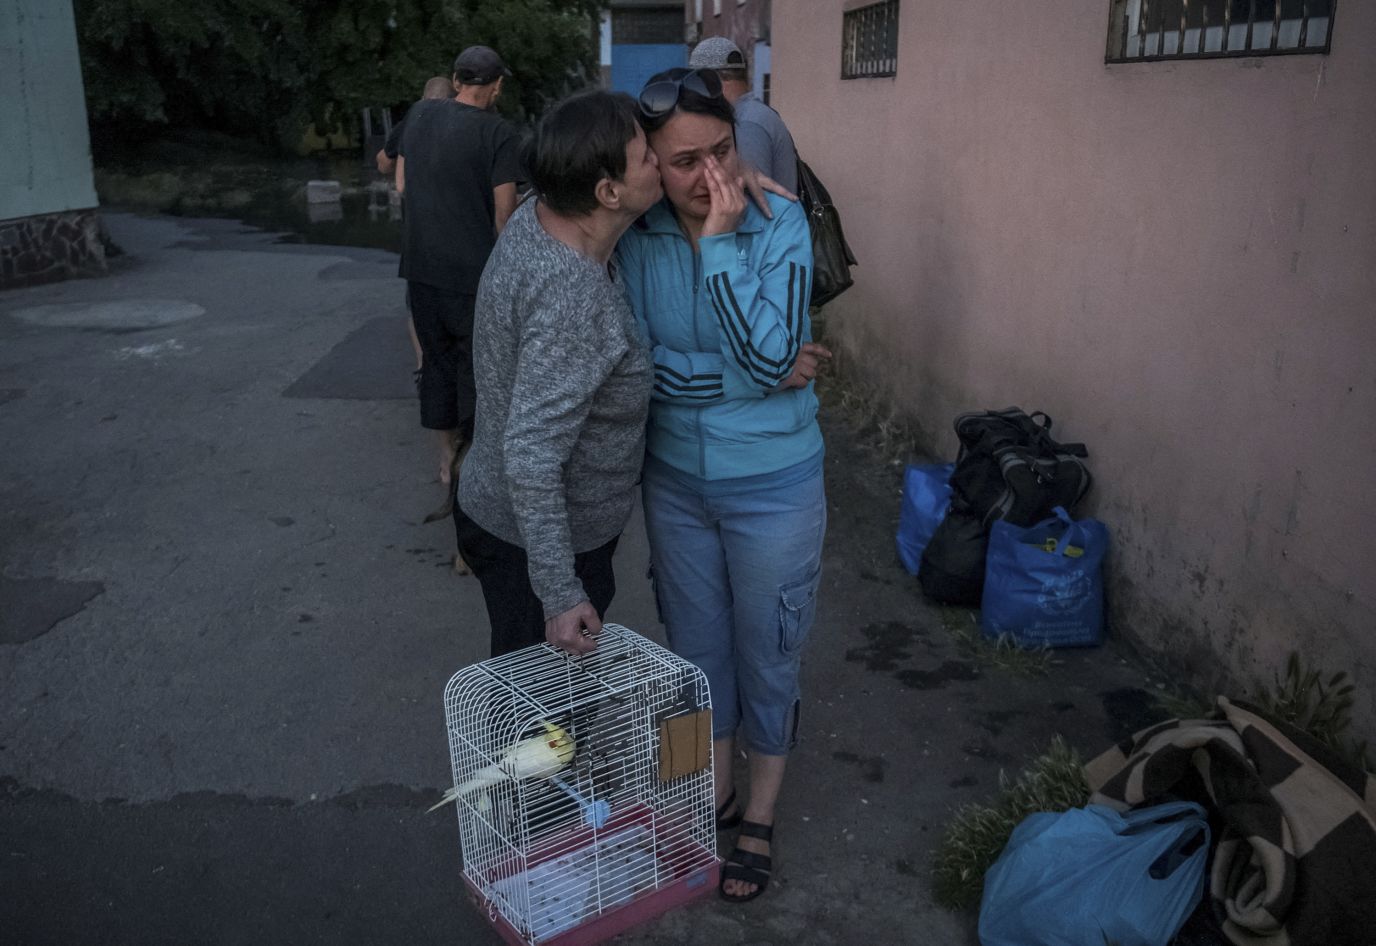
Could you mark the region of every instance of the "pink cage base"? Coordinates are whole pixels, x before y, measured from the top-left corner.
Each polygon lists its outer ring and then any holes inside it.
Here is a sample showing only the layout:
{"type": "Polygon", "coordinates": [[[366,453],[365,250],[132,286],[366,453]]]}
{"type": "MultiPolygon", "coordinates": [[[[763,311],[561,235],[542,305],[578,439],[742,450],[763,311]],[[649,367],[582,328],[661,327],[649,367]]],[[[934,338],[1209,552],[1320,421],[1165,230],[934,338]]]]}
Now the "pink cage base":
{"type": "MultiPolygon", "coordinates": [[[[628,902],[588,919],[576,926],[539,941],[537,946],[593,946],[711,892],[719,885],[720,861],[713,853],[710,863],[684,872],[669,884],[645,892],[628,902]]],[[[471,880],[465,876],[464,881],[471,899],[479,911],[485,915],[503,941],[513,946],[529,946],[529,941],[496,908],[471,880]]],[[[592,829],[580,828],[570,833],[568,838],[556,845],[531,867],[587,845],[593,841],[592,829]]],[[[649,809],[639,808],[612,819],[602,830],[604,834],[651,820],[649,809]]],[[[671,853],[681,853],[690,848],[702,849],[697,845],[679,839],[671,853]]],[[[661,826],[661,839],[669,832],[661,826]]]]}

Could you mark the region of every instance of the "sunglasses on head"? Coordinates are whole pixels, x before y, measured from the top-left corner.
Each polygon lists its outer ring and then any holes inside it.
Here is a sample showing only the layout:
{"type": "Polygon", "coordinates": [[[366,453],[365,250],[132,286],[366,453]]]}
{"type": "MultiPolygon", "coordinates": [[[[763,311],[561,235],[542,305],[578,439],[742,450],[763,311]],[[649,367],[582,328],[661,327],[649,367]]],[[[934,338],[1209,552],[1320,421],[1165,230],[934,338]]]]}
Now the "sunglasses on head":
{"type": "Polygon", "coordinates": [[[710,69],[671,70],[664,78],[650,83],[642,91],[639,98],[639,110],[646,119],[659,119],[673,111],[678,105],[682,91],[686,90],[704,98],[719,98],[722,94],[722,83],[716,72],[710,69]]]}

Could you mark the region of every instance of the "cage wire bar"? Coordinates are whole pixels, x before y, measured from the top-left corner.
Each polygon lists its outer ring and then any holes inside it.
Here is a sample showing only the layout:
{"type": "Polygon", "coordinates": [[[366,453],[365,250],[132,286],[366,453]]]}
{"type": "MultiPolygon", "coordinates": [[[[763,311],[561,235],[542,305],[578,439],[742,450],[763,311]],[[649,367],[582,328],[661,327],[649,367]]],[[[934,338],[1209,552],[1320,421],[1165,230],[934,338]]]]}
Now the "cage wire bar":
{"type": "Polygon", "coordinates": [[[1112,0],[1110,12],[1110,35],[1105,59],[1106,63],[1302,54],[1326,54],[1330,52],[1337,0],[1112,0]]]}
{"type": "Polygon", "coordinates": [[[462,795],[457,801],[464,878],[495,924],[502,918],[525,944],[541,944],[716,865],[711,754],[704,769],[665,780],[661,771],[661,725],[671,719],[711,708],[706,678],[697,667],[622,626],[605,624],[594,652],[575,659],[546,643],[464,668],[449,681],[444,699],[455,786],[502,765],[510,748],[532,738],[559,745],[558,730],[568,734],[572,749],[532,778],[505,778],[462,795]]]}

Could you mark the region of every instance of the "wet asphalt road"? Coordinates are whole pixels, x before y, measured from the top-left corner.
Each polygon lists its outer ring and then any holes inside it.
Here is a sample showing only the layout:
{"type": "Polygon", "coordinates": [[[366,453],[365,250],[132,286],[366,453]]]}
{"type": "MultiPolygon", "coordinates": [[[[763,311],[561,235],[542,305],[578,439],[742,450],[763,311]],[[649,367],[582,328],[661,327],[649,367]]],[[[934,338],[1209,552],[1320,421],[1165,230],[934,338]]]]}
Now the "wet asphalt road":
{"type": "MultiPolygon", "coordinates": [[[[383,251],[284,244],[234,223],[110,215],[110,231],[128,252],[108,278],[0,293],[0,844],[0,938],[13,943],[496,943],[463,895],[453,814],[424,814],[449,778],[440,694],[449,674],[486,653],[486,621],[476,583],[450,574],[451,530],[419,521],[438,499],[429,443],[418,429],[394,258],[383,251]]],[[[893,558],[899,475],[837,409],[825,411],[830,519],[820,614],[807,654],[802,738],[782,804],[776,880],[766,899],[742,909],[707,899],[627,936],[625,943],[971,943],[970,920],[935,908],[926,885],[929,852],[953,806],[989,795],[1001,768],[1016,767],[1059,731],[1090,753],[1144,718],[1146,677],[1109,650],[1069,653],[1045,680],[1010,676],[963,655],[893,558]]],[[[610,618],[657,636],[638,518],[618,549],[619,594],[610,618]]]]}

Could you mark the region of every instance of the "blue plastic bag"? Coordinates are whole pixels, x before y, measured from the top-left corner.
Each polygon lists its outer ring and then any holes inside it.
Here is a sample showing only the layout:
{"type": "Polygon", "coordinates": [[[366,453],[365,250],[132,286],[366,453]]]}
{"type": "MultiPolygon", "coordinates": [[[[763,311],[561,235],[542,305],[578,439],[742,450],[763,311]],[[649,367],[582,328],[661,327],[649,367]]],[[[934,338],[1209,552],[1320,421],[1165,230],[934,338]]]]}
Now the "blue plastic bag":
{"type": "Polygon", "coordinates": [[[949,482],[955,463],[934,465],[908,465],[905,469],[903,494],[897,538],[898,555],[905,569],[912,575],[917,576],[923,551],[946,513],[952,492],[949,482]]]}
{"type": "Polygon", "coordinates": [[[979,942],[985,946],[1167,946],[1202,898],[1210,832],[1203,808],[1191,802],[1174,802],[1122,814],[1096,804],[1059,813],[1042,812],[1030,816],[1015,828],[1001,856],[986,874],[979,921],[979,942]]]}
{"type": "Polygon", "coordinates": [[[1073,520],[1062,507],[1057,507],[1055,517],[1026,528],[996,520],[991,530],[982,600],[981,627],[990,638],[1009,634],[1020,644],[1028,646],[1089,646],[1103,642],[1103,589],[1102,566],[1109,540],[1105,524],[1093,519],[1073,520]]]}

